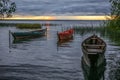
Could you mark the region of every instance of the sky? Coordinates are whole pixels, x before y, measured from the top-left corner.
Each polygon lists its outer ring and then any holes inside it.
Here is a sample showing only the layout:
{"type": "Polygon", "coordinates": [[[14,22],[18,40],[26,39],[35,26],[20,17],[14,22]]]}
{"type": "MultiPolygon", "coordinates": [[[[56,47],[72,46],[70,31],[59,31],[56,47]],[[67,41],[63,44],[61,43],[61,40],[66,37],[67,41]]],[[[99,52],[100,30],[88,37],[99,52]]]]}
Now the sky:
{"type": "Polygon", "coordinates": [[[17,7],[17,9],[14,15],[14,18],[12,19],[39,19],[50,20],[59,19],[59,20],[63,19],[67,19],[72,20],[72,19],[77,20],[82,20],[87,19],[87,20],[91,19],[96,20],[96,18],[99,20],[103,20],[105,19],[105,15],[111,14],[110,13],[110,5],[109,0],[11,0],[14,1],[16,3],[17,7]],[[92,17],[93,16],[95,17],[92,17]]]}
{"type": "Polygon", "coordinates": [[[66,16],[73,15],[71,16],[78,15],[76,16],[81,15],[100,15],[109,14],[110,12],[110,7],[109,0],[11,0],[15,2],[16,2],[17,8],[16,14],[23,15],[37,15],[35,16],[48,15],[52,16],[55,15],[53,16],[58,15],[56,16],[63,15],[68,15],[66,16]]]}

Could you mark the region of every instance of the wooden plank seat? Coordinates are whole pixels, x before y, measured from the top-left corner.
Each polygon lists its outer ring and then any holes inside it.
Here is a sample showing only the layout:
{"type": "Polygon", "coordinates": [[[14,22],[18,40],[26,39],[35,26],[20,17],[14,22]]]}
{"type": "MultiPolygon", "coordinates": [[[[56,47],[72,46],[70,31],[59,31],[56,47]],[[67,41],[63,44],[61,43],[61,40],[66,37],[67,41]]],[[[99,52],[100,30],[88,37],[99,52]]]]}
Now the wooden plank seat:
{"type": "Polygon", "coordinates": [[[106,46],[105,45],[101,45],[91,44],[93,45],[88,44],[84,44],[83,46],[89,49],[102,49],[106,46]]]}
{"type": "Polygon", "coordinates": [[[100,49],[88,49],[86,50],[90,53],[102,53],[104,51],[100,49]]]}
{"type": "Polygon", "coordinates": [[[106,45],[101,45],[91,44],[93,45],[88,44],[84,44],[83,46],[94,47],[92,46],[99,47],[105,46],[106,45]]]}

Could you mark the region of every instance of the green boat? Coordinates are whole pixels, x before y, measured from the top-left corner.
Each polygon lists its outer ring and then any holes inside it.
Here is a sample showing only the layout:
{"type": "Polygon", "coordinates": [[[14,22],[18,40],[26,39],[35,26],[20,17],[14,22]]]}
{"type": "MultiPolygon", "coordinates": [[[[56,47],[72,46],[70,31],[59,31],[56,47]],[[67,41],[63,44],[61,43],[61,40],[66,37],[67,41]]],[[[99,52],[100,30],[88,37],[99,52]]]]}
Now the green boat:
{"type": "Polygon", "coordinates": [[[32,31],[20,32],[11,32],[11,33],[15,40],[16,39],[25,39],[34,38],[46,35],[47,28],[43,29],[41,29],[32,31]]]}

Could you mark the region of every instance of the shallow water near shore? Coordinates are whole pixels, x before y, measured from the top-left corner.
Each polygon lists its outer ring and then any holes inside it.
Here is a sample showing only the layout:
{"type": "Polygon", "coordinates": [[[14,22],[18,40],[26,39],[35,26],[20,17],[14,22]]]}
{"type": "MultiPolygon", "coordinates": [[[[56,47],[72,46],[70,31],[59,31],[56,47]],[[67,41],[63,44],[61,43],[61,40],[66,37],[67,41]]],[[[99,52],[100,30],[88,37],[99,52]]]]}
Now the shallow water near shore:
{"type": "MultiPolygon", "coordinates": [[[[75,32],[74,37],[74,38],[67,42],[57,45],[57,32],[60,31],[67,29],[68,27],[72,27],[77,26],[82,27],[91,26],[91,23],[96,26],[98,27],[101,22],[101,21],[53,21],[17,21],[15,22],[9,21],[9,23],[35,23],[53,23],[62,24],[62,26],[42,26],[48,28],[47,35],[39,38],[31,39],[27,41],[17,42],[19,43],[13,43],[12,40],[13,40],[11,35],[11,40],[10,49],[9,46],[9,30],[14,31],[18,31],[21,29],[16,29],[15,27],[9,26],[4,27],[0,27],[0,75],[0,80],[86,80],[84,72],[82,68],[81,62],[83,53],[82,53],[81,49],[81,45],[82,41],[93,34],[92,32],[89,32],[82,35],[78,32],[75,32]]],[[[102,73],[105,79],[101,78],[101,80],[119,80],[120,78],[119,76],[120,72],[120,46],[118,45],[109,38],[108,35],[104,35],[98,32],[99,33],[95,33],[106,42],[107,46],[107,48],[105,54],[106,62],[105,71],[102,73]]],[[[95,76],[91,74],[93,77],[95,76]]]]}

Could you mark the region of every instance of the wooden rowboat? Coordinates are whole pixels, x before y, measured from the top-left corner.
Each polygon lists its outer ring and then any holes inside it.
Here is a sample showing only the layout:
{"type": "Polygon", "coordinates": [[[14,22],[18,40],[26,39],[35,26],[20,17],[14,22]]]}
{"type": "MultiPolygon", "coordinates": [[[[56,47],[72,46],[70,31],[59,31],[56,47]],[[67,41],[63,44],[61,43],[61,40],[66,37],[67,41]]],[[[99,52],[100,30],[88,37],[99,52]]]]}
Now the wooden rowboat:
{"type": "Polygon", "coordinates": [[[96,35],[93,35],[89,37],[82,42],[83,59],[84,59],[84,60],[88,66],[96,66],[94,65],[99,66],[103,61],[101,60],[104,60],[105,56],[104,57],[104,53],[106,49],[106,43],[96,35]]]}
{"type": "Polygon", "coordinates": [[[73,37],[74,29],[70,29],[62,32],[57,33],[58,37],[58,40],[65,40],[69,39],[73,37]]]}
{"type": "Polygon", "coordinates": [[[41,29],[32,31],[20,32],[11,32],[11,33],[15,40],[16,39],[25,39],[38,37],[43,36],[46,34],[47,28],[43,29],[41,29]]]}

